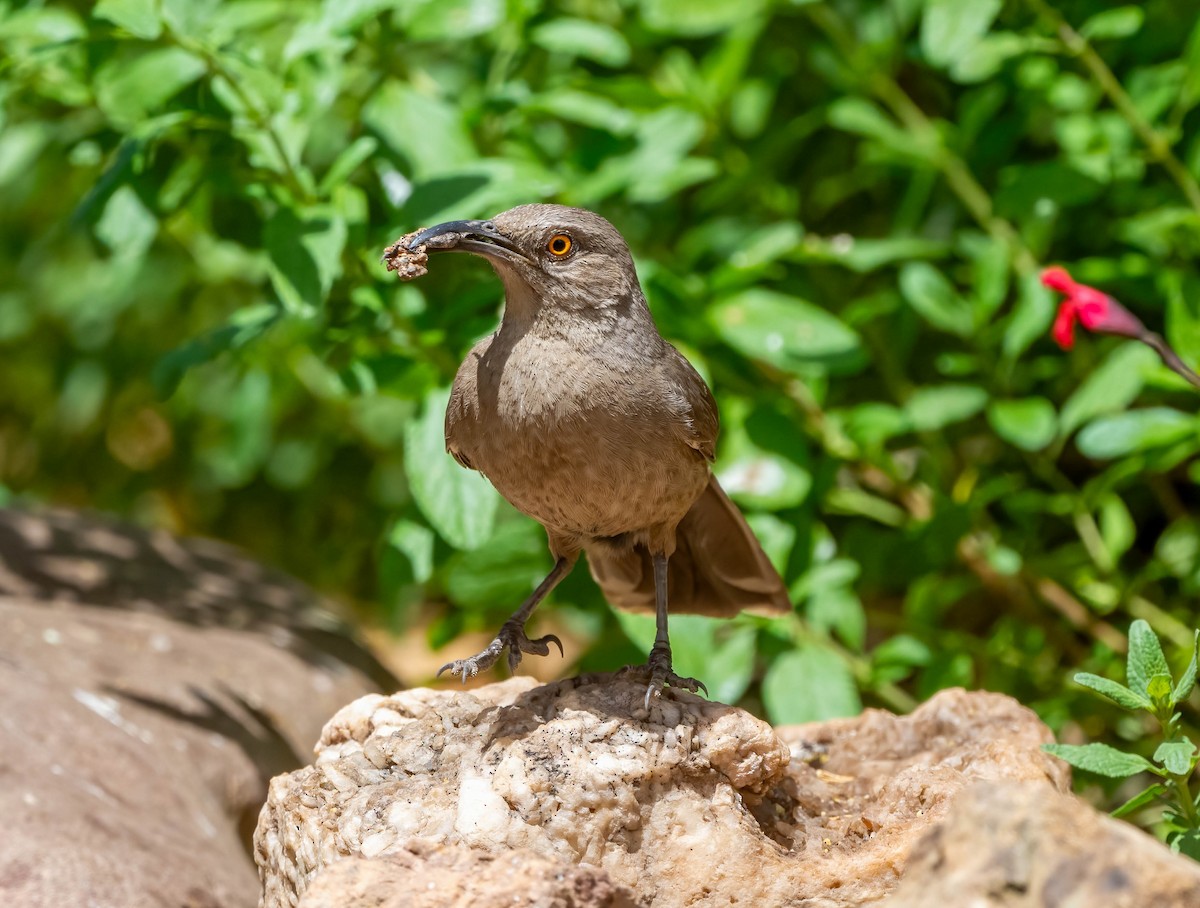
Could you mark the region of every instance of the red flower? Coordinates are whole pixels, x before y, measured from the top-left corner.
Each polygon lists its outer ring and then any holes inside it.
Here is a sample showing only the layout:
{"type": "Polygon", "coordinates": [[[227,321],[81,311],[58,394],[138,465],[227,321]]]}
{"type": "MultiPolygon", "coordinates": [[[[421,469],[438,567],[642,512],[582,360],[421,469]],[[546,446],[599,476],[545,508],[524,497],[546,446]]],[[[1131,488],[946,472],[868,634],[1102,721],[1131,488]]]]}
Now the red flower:
{"type": "Polygon", "coordinates": [[[1053,339],[1064,349],[1072,349],[1074,342],[1074,328],[1077,320],[1086,330],[1135,338],[1143,338],[1147,330],[1139,319],[1111,297],[1094,288],[1076,282],[1065,269],[1056,266],[1044,269],[1041,274],[1041,281],[1044,286],[1066,294],[1057,314],[1052,331],[1053,339]]]}

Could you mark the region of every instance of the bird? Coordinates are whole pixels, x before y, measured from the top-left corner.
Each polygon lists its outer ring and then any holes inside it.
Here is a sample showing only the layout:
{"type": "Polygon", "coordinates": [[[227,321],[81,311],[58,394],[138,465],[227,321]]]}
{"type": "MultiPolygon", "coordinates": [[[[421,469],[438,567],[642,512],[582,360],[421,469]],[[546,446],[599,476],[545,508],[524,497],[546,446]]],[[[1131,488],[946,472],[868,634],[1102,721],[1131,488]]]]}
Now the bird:
{"type": "Polygon", "coordinates": [[[708,692],[702,681],[674,673],[668,629],[668,612],[732,617],[744,610],[783,615],[793,609],[786,587],[745,520],[712,473],[719,429],[718,411],[711,390],[690,362],[661,335],[650,313],[627,242],[608,220],[588,210],[553,204],[525,204],[483,220],[448,221],[407,235],[384,254],[391,269],[397,255],[416,262],[408,275],[423,274],[427,253],[467,253],[486,258],[500,279],[505,297],[499,327],[470,350],[454,378],[445,419],[446,450],[463,467],[481,472],[507,501],[543,525],[555,565],[482,652],[441,667],[465,680],[492,667],[506,650],[514,674],[524,654],[547,656],[553,643],[564,656],[561,641],[553,634],[531,640],[524,627],[537,606],[572,570],[582,552],[608,603],[627,610],[655,612],[657,634],[645,665],[633,667],[646,681],[645,707],[669,688],[708,692]]]}

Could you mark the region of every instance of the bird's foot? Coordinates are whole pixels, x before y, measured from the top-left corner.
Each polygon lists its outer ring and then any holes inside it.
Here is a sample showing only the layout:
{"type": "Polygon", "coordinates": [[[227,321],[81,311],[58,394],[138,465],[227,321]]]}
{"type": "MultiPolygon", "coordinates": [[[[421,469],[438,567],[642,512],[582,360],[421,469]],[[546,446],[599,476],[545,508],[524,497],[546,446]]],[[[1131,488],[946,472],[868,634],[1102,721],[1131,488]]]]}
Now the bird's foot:
{"type": "Polygon", "coordinates": [[[652,649],[647,663],[643,665],[625,667],[620,674],[632,674],[648,680],[644,704],[648,712],[651,700],[661,698],[664,688],[673,688],[686,689],[694,693],[702,691],[708,697],[707,687],[698,679],[679,676],[672,669],[671,653],[669,648],[656,644],[652,649]]]}
{"type": "Polygon", "coordinates": [[[558,647],[561,655],[565,655],[561,642],[557,636],[550,634],[532,640],[527,637],[522,622],[510,619],[502,627],[494,640],[480,653],[470,658],[452,661],[439,669],[437,676],[449,671],[465,683],[467,679],[491,668],[507,648],[510,671],[515,674],[523,653],[542,656],[550,655],[550,642],[558,647]]]}

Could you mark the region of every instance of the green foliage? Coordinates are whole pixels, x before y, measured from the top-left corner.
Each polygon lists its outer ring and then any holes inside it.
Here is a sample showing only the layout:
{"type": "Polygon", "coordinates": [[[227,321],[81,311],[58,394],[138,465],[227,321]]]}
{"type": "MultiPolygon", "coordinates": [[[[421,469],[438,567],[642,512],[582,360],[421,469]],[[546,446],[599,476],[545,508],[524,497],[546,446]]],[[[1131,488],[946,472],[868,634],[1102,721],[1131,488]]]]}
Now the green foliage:
{"type": "MultiPolygon", "coordinates": [[[[49,0],[0,3],[0,494],[114,510],[151,524],[224,537],[357,603],[372,621],[421,629],[438,645],[469,629],[493,629],[550,566],[539,531],[442,452],[439,410],[458,362],[495,323],[501,288],[483,262],[436,260],[428,278],[402,286],[377,263],[383,246],[407,229],[545,199],[597,208],[627,235],[658,323],[713,383],[724,423],[716,470],[763,540],[798,603],[789,619],[678,622],[681,669],[785,722],[855,712],[863,701],[902,709],[946,685],[977,685],[1014,694],[1052,722],[1096,737],[1112,726],[1110,707],[1061,682],[1064,661],[1110,675],[1126,623],[1142,616],[1176,645],[1186,643],[1200,577],[1196,397],[1143,346],[1087,335],[1066,355],[1046,339],[1055,304],[1036,272],[1052,260],[1113,293],[1192,361],[1200,354],[1200,30],[1186,3],[1018,0],[563,0],[49,0]]],[[[645,633],[611,615],[582,571],[553,596],[576,621],[584,665],[613,667],[645,633]]]]}
{"type": "Polygon", "coordinates": [[[1167,842],[1175,849],[1200,860],[1200,793],[1192,794],[1191,778],[1200,759],[1200,749],[1181,731],[1181,716],[1176,710],[1193,691],[1200,654],[1200,631],[1194,632],[1190,662],[1175,684],[1158,637],[1147,622],[1138,619],[1130,627],[1126,673],[1128,686],[1090,673],[1077,673],[1074,680],[1129,710],[1148,712],[1157,722],[1164,739],[1156,748],[1151,759],[1100,743],[1082,745],[1044,744],[1044,750],[1089,773],[1122,779],[1150,772],[1164,779],[1163,783],[1154,783],[1135,795],[1114,811],[1114,816],[1126,816],[1154,803],[1165,804],[1163,826],[1167,842]]]}

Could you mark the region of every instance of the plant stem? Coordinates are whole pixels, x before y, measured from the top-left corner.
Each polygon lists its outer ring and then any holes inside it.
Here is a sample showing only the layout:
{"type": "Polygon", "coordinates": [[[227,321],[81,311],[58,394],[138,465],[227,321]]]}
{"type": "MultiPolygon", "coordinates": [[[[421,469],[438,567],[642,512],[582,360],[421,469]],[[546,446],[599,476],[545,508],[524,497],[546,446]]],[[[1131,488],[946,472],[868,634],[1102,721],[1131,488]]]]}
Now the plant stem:
{"type": "Polygon", "coordinates": [[[1190,791],[1189,776],[1169,773],[1170,780],[1177,793],[1183,815],[1190,829],[1200,828],[1200,816],[1198,816],[1194,801],[1190,791]]]}
{"type": "Polygon", "coordinates": [[[1066,21],[1060,13],[1043,0],[1027,0],[1035,12],[1055,30],[1066,49],[1080,60],[1113,104],[1134,130],[1148,150],[1151,157],[1165,169],[1177,184],[1194,210],[1200,215],[1200,185],[1172,150],[1168,140],[1144,118],[1113,72],[1087,40],[1066,21]]]}

